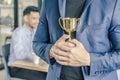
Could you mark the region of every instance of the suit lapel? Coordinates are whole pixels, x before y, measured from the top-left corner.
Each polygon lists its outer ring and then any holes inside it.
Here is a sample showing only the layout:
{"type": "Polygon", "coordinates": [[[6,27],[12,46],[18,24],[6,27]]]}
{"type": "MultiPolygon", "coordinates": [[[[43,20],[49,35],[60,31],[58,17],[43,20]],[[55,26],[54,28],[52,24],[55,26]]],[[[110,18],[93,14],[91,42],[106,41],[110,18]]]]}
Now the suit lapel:
{"type": "Polygon", "coordinates": [[[65,17],[65,13],[66,5],[66,0],[58,0],[59,8],[60,15],[61,17],[65,17]]]}
{"type": "Polygon", "coordinates": [[[82,34],[80,34],[84,29],[86,26],[86,22],[88,18],[87,14],[88,15],[89,14],[88,11],[89,7],[93,0],[87,0],[85,6],[84,10],[81,16],[80,17],[82,23],[80,27],[76,32],[76,39],[80,40],[80,35],[82,34]],[[85,25],[85,26],[84,27],[84,25],[85,25]]]}
{"type": "Polygon", "coordinates": [[[86,17],[83,15],[87,14],[86,11],[92,2],[94,0],[87,0],[85,6],[83,13],[82,12],[81,18],[86,17]]]}
{"type": "Polygon", "coordinates": [[[86,0],[85,8],[88,7],[93,0],[86,0]]]}

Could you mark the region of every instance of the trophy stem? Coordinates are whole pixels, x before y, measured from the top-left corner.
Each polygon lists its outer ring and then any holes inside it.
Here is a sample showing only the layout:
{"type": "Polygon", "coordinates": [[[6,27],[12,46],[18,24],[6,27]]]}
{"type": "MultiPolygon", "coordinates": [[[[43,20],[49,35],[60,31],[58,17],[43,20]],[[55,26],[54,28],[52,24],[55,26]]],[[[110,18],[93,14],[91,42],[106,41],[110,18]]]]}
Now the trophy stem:
{"type": "Polygon", "coordinates": [[[69,31],[68,34],[70,37],[69,39],[71,40],[71,31],[69,31]]]}

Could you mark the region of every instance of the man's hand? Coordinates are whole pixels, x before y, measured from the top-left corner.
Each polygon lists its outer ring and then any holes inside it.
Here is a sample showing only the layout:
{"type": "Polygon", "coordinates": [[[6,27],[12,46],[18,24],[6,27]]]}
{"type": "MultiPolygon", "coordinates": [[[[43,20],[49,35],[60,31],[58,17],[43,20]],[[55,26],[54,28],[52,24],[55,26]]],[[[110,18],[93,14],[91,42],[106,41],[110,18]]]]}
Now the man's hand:
{"type": "Polygon", "coordinates": [[[69,37],[68,35],[63,35],[52,47],[50,50],[50,58],[54,58],[52,57],[56,58],[55,57],[54,49],[55,50],[59,47],[56,47],[60,45],[61,47],[63,46],[61,45],[66,43],[66,39],[70,38],[69,37]]]}
{"type": "Polygon", "coordinates": [[[64,35],[55,43],[55,45],[51,48],[50,53],[51,57],[54,57],[58,63],[62,65],[73,66],[89,66],[90,64],[90,56],[88,52],[86,50],[82,44],[83,43],[81,43],[75,39],[70,40],[68,41],[64,41],[70,36],[64,35]]]}

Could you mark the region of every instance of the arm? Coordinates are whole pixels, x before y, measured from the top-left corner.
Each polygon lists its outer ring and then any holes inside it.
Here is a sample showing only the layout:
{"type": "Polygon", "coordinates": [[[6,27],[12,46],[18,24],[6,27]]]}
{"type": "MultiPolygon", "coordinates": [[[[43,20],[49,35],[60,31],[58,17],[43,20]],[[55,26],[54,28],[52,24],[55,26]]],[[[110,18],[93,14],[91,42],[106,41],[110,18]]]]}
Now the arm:
{"type": "Polygon", "coordinates": [[[52,45],[54,45],[49,42],[50,40],[49,34],[48,25],[46,17],[46,13],[45,0],[44,0],[43,5],[41,11],[41,15],[39,25],[36,31],[33,42],[33,49],[37,56],[38,55],[39,56],[49,64],[51,63],[51,58],[50,60],[49,52],[51,48],[52,45]]]}
{"type": "Polygon", "coordinates": [[[102,73],[110,72],[115,70],[120,69],[120,38],[119,40],[120,36],[120,17],[119,19],[120,10],[119,10],[120,8],[119,3],[120,5],[120,1],[118,0],[116,2],[115,9],[113,13],[113,15],[110,27],[109,28],[109,36],[112,46],[112,50],[111,52],[103,53],[104,55],[101,54],[97,55],[97,53],[93,53],[89,54],[91,55],[91,60],[90,71],[90,75],[94,75],[102,73]]]}

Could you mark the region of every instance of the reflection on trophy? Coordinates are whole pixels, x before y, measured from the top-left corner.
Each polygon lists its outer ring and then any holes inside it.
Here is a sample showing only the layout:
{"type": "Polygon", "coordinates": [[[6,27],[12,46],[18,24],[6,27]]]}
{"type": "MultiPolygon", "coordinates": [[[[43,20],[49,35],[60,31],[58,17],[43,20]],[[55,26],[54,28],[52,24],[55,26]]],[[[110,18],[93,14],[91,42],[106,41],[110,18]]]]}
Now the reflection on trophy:
{"type": "Polygon", "coordinates": [[[65,30],[71,37],[71,32],[73,32],[77,30],[80,26],[81,25],[81,21],[80,18],[71,18],[67,17],[69,18],[59,18],[59,23],[62,29],[65,30]]]}

